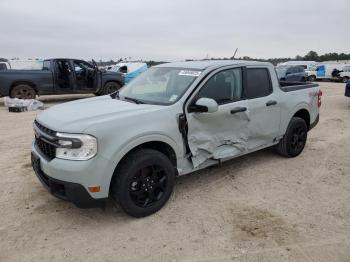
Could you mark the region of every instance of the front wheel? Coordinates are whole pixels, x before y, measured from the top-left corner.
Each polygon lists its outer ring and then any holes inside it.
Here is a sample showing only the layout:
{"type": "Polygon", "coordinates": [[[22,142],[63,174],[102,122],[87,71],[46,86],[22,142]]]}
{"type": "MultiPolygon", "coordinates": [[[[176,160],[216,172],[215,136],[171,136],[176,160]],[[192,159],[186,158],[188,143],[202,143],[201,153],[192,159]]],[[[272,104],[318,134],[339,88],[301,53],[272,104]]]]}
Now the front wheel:
{"type": "Polygon", "coordinates": [[[308,77],[308,80],[312,82],[315,82],[316,80],[316,76],[314,75],[312,75],[308,77]]]}
{"type": "Polygon", "coordinates": [[[303,150],[305,146],[307,139],[307,134],[308,130],[307,125],[304,119],[297,117],[293,117],[290,122],[287,129],[286,133],[282,139],[280,141],[278,145],[277,143],[276,149],[278,153],[286,157],[295,157],[299,155],[303,150]]]}
{"type": "Polygon", "coordinates": [[[121,85],[119,83],[115,82],[109,82],[105,84],[102,90],[101,94],[104,95],[110,94],[120,89],[121,87],[121,85]]]}
{"type": "Polygon", "coordinates": [[[343,77],[342,80],[343,83],[347,83],[349,81],[349,77],[343,77]]]}
{"type": "Polygon", "coordinates": [[[122,208],[128,215],[135,217],[144,217],[156,212],[163,207],[168,200],[173,190],[175,177],[175,171],[173,165],[167,156],[158,151],[150,149],[140,149],[140,150],[130,153],[120,164],[117,168],[114,175],[111,186],[111,196],[122,208]]]}

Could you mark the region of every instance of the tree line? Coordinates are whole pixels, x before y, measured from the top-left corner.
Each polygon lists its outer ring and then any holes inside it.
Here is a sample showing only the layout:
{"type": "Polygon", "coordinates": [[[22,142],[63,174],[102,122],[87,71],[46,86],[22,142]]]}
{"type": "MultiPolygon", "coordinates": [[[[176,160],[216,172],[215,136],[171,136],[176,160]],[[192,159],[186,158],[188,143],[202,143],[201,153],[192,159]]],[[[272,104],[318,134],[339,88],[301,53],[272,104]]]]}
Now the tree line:
{"type": "MultiPolygon", "coordinates": [[[[309,51],[306,55],[302,56],[298,55],[294,58],[272,58],[264,59],[252,58],[248,56],[241,57],[237,58],[234,59],[239,60],[251,60],[269,62],[275,65],[279,63],[281,63],[289,61],[313,61],[320,62],[333,61],[337,61],[350,60],[350,54],[340,53],[328,53],[321,55],[314,51],[309,51]]],[[[223,58],[224,60],[233,59],[233,57],[229,57],[231,58],[223,58]]],[[[217,59],[219,58],[212,58],[212,60],[217,59]]]]}

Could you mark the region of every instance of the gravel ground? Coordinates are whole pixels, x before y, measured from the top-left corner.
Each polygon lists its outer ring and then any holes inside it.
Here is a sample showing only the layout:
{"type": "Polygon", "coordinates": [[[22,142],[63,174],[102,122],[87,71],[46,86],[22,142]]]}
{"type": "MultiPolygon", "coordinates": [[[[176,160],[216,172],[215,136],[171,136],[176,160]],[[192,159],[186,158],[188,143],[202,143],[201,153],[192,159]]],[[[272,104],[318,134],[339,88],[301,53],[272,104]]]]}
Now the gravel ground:
{"type": "MultiPolygon", "coordinates": [[[[230,161],[219,167],[212,168],[177,179],[175,191],[167,205],[158,213],[142,219],[130,218],[110,203],[105,210],[97,209],[81,210],[69,203],[54,198],[43,188],[33,173],[30,163],[30,147],[33,136],[32,125],[36,112],[10,113],[0,104],[0,197],[0,261],[229,261],[292,261],[323,262],[350,261],[350,99],[343,96],[344,84],[321,83],[324,96],[319,125],[309,133],[308,143],[302,155],[291,160],[278,156],[271,150],[265,150],[230,161]]],[[[73,99],[80,96],[41,97],[47,106],[73,99]]]]}

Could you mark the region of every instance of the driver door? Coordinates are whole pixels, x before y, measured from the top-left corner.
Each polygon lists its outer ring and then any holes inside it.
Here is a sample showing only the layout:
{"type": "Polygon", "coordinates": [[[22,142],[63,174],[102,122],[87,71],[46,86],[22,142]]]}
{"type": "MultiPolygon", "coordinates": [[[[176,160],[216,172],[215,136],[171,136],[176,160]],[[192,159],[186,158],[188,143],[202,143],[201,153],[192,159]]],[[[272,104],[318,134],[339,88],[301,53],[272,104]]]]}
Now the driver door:
{"type": "Polygon", "coordinates": [[[73,65],[75,78],[75,82],[76,90],[85,90],[89,91],[93,89],[95,89],[95,68],[87,62],[79,60],[73,60],[73,65]]]}
{"type": "Polygon", "coordinates": [[[249,114],[245,101],[241,100],[243,92],[242,68],[231,68],[214,73],[200,88],[198,92],[190,100],[186,115],[188,124],[188,142],[192,155],[192,160],[194,167],[198,167],[210,158],[217,159],[221,159],[236,156],[248,150],[248,132],[249,114]],[[213,113],[204,113],[192,112],[191,108],[199,98],[210,98],[215,100],[218,104],[218,111],[213,113]]]}

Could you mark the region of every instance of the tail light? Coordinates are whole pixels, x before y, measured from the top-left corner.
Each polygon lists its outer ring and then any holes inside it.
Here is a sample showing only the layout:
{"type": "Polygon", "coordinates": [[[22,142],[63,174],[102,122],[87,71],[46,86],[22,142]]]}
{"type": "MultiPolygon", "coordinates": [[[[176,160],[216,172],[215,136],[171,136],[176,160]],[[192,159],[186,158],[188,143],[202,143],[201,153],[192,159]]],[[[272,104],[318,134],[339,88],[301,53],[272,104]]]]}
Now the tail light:
{"type": "Polygon", "coordinates": [[[321,90],[319,91],[317,97],[318,95],[318,107],[321,107],[322,101],[321,103],[322,91],[321,90]]]}

